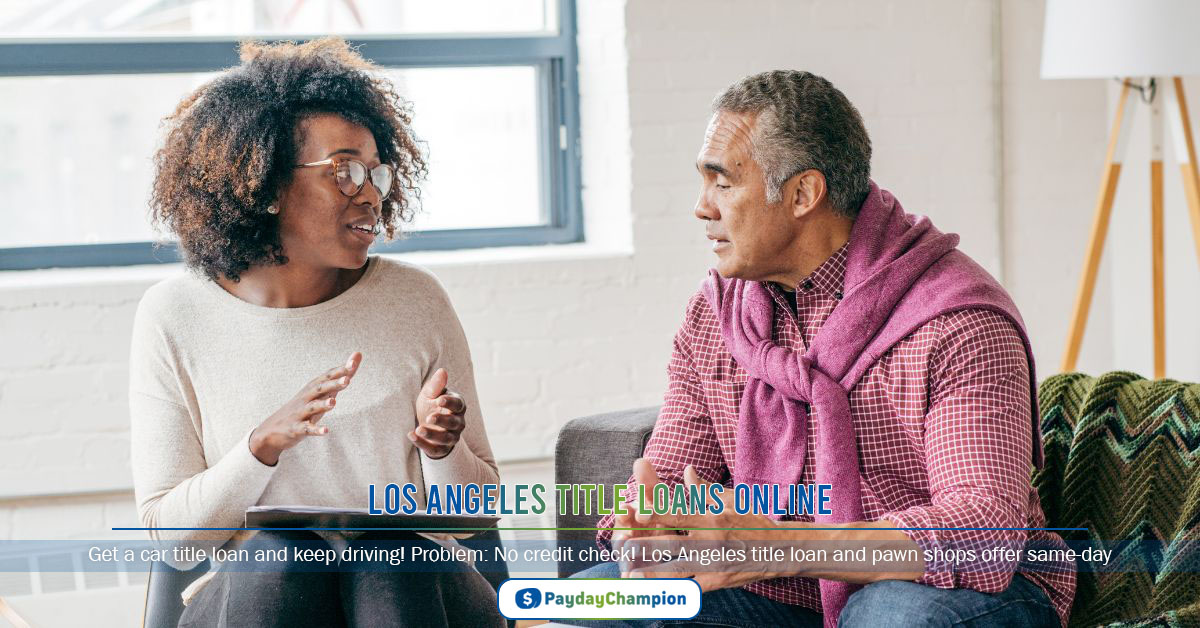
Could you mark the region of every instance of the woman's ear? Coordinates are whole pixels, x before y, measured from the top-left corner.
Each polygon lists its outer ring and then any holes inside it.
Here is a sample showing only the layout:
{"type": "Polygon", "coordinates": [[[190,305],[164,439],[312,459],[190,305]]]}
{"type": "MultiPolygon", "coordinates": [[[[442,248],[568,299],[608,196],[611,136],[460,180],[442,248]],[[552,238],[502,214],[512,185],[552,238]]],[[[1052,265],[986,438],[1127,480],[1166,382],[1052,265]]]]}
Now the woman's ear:
{"type": "Polygon", "coordinates": [[[803,217],[824,203],[827,191],[825,177],[819,170],[809,169],[796,174],[784,184],[784,199],[788,204],[793,216],[797,218],[803,217]]]}

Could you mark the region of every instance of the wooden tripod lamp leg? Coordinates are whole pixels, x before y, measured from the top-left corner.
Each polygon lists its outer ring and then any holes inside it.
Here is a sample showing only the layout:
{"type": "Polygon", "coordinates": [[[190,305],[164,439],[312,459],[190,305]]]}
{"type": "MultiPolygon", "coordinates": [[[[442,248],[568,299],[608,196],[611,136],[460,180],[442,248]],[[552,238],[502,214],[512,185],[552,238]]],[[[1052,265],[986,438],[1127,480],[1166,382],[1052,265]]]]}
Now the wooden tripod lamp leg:
{"type": "Polygon", "coordinates": [[[1180,167],[1190,214],[1192,230],[1198,258],[1200,261],[1200,175],[1197,170],[1197,157],[1187,107],[1183,82],[1180,77],[1173,77],[1173,103],[1168,103],[1168,117],[1171,123],[1172,134],[1180,167]]]}
{"type": "Polygon", "coordinates": [[[1165,374],[1165,355],[1166,349],[1165,332],[1164,236],[1163,205],[1163,126],[1161,98],[1154,98],[1151,104],[1151,155],[1150,164],[1151,186],[1151,240],[1153,323],[1154,375],[1155,379],[1162,379],[1165,374]]]}
{"type": "Polygon", "coordinates": [[[1089,312],[1099,265],[1108,228],[1114,199],[1133,112],[1132,91],[1126,81],[1122,86],[1107,151],[1104,170],[1084,263],[1084,267],[1077,293],[1069,330],[1068,341],[1061,364],[1061,372],[1073,372],[1077,360],[1089,312]]]}
{"type": "Polygon", "coordinates": [[[30,625],[0,596],[0,617],[2,617],[15,628],[30,628],[30,625]]]}

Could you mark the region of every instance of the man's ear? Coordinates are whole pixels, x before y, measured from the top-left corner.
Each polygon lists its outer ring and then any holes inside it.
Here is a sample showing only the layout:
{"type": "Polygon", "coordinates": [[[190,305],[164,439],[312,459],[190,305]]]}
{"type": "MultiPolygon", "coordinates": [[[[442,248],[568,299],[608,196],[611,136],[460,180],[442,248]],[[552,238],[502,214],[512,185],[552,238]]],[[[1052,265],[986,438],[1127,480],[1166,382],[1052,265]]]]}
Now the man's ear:
{"type": "Polygon", "coordinates": [[[825,177],[819,170],[809,169],[798,173],[785,182],[783,189],[783,198],[794,217],[799,218],[808,214],[825,202],[827,193],[825,177]]]}

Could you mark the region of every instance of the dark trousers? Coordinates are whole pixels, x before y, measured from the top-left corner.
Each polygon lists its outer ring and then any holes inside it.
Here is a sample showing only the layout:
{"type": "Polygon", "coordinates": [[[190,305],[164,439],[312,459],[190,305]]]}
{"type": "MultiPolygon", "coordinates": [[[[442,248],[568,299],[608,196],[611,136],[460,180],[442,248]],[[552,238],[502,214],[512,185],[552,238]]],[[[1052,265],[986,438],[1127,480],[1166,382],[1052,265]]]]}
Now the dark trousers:
{"type": "MultiPolygon", "coordinates": [[[[272,563],[271,570],[241,570],[235,567],[221,569],[185,609],[179,627],[203,627],[348,626],[493,627],[506,625],[499,613],[494,590],[480,574],[463,563],[439,564],[435,571],[400,571],[388,568],[386,563],[349,565],[342,563],[322,569],[289,560],[272,563]]],[[[292,557],[294,549],[330,548],[327,543],[310,530],[260,532],[242,546],[253,556],[255,550],[283,550],[292,557]]],[[[370,547],[373,543],[397,540],[395,534],[368,532],[352,542],[358,547],[370,547]]],[[[407,535],[407,544],[434,547],[433,541],[407,535]]]]}

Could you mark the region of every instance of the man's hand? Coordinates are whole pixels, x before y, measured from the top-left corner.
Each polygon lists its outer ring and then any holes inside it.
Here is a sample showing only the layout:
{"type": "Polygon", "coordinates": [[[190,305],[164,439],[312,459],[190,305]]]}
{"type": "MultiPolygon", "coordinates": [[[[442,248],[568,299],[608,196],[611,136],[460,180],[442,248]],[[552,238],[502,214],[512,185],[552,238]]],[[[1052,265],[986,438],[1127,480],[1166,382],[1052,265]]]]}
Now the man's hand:
{"type": "Polygon", "coordinates": [[[439,368],[423,386],[415,403],[415,412],[418,424],[416,428],[408,433],[407,437],[432,460],[444,457],[450,453],[458,441],[465,426],[465,414],[467,406],[461,395],[447,389],[448,375],[445,369],[439,368]]]}
{"type": "MultiPolygon", "coordinates": [[[[821,525],[799,521],[775,521],[761,515],[735,513],[733,494],[727,491],[719,495],[724,508],[720,514],[712,513],[712,499],[706,514],[631,515],[635,527],[651,527],[657,530],[640,531],[623,542],[633,557],[648,556],[655,549],[677,555],[684,548],[691,550],[741,550],[741,557],[728,560],[709,560],[706,565],[696,561],[679,559],[656,563],[641,561],[621,565],[622,578],[694,578],[704,591],[736,587],[760,580],[792,576],[801,576],[865,584],[887,579],[916,581],[925,573],[925,566],[920,547],[890,520],[821,525]],[[828,559],[813,561],[770,561],[764,552],[757,561],[751,547],[791,547],[827,549],[853,549],[864,547],[902,558],[861,563],[828,559]]],[[[689,464],[683,472],[686,486],[700,486],[706,496],[710,494],[693,467],[689,464]]],[[[638,482],[648,483],[647,493],[658,480],[648,462],[640,459],[634,466],[645,465],[638,482]]]]}
{"type": "MultiPolygon", "coordinates": [[[[611,540],[614,550],[619,548],[621,544],[631,539],[653,536],[661,534],[660,530],[666,530],[660,525],[641,524],[635,517],[637,507],[635,503],[626,500],[624,511],[615,515],[611,540]],[[628,529],[632,528],[648,528],[653,526],[659,530],[641,529],[628,529]]],[[[660,481],[651,463],[643,458],[638,458],[633,465],[633,474],[636,484],[646,486],[649,493],[660,481]]]]}
{"type": "MultiPolygon", "coordinates": [[[[694,561],[676,560],[662,563],[621,565],[623,578],[694,578],[704,591],[741,586],[754,581],[793,574],[772,572],[770,564],[755,562],[749,548],[786,540],[786,530],[765,516],[735,513],[733,494],[723,492],[720,496],[724,509],[717,515],[711,511],[716,502],[710,501],[706,514],[633,514],[638,527],[662,528],[663,532],[647,531],[625,541],[635,556],[643,555],[641,548],[667,550],[674,554],[686,547],[742,549],[745,560],[715,561],[702,565],[694,561]]],[[[687,486],[699,485],[708,494],[707,485],[703,485],[694,467],[688,464],[683,473],[687,486]]],[[[639,463],[650,466],[648,462],[640,459],[635,465],[635,474],[639,463]]],[[[653,477],[647,492],[657,483],[657,477],[653,477]]]]}

